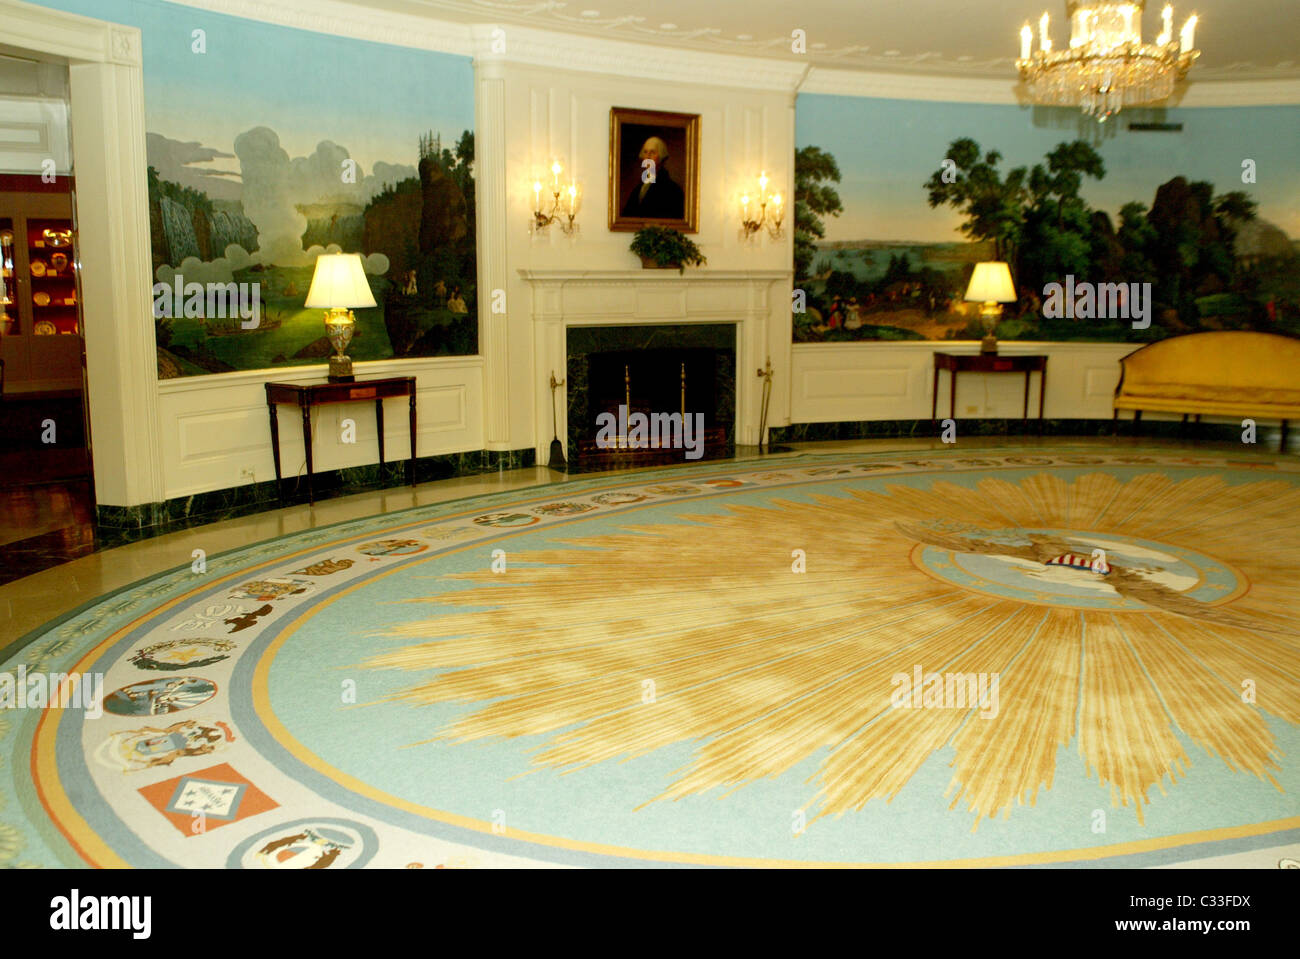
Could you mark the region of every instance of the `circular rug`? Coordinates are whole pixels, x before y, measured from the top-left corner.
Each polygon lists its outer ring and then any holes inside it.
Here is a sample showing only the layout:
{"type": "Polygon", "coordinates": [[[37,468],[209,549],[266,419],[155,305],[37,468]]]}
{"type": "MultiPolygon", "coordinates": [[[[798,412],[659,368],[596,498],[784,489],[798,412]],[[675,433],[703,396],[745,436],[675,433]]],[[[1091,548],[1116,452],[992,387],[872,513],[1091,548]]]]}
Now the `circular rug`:
{"type": "Polygon", "coordinates": [[[0,674],[0,864],[305,868],[537,865],[1152,865],[1293,842],[1300,836],[1300,636],[1293,619],[1300,606],[1300,470],[1286,460],[1149,450],[1114,455],[1061,447],[1050,451],[810,456],[600,476],[349,522],[214,556],[107,596],[34,634],[0,674]]]}

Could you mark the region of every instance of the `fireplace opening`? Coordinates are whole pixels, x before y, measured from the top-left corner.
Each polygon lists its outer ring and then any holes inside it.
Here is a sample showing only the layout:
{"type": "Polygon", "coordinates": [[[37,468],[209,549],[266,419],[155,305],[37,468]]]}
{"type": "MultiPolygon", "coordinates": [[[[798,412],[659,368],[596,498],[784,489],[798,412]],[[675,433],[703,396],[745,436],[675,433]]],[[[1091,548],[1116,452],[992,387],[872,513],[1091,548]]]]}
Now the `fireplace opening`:
{"type": "Polygon", "coordinates": [[[613,348],[570,353],[569,460],[577,471],[685,462],[728,456],[734,454],[734,328],[726,325],[726,346],[707,344],[710,337],[695,329],[694,337],[701,345],[661,345],[667,338],[658,327],[648,340],[636,336],[635,328],[624,328],[623,337],[633,340],[613,348]]]}

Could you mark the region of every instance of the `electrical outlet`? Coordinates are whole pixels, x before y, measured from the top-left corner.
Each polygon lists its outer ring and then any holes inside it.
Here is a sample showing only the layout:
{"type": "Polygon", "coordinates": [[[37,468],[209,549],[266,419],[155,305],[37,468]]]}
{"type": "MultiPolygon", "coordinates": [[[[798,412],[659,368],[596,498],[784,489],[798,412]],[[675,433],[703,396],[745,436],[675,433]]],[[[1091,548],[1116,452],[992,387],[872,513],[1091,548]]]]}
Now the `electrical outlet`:
{"type": "Polygon", "coordinates": [[[967,405],[965,408],[965,414],[974,414],[978,413],[979,407],[975,405],[967,405]]]}
{"type": "Polygon", "coordinates": [[[240,477],[241,481],[246,481],[250,483],[255,482],[255,469],[251,467],[247,467],[240,470],[240,477]]]}

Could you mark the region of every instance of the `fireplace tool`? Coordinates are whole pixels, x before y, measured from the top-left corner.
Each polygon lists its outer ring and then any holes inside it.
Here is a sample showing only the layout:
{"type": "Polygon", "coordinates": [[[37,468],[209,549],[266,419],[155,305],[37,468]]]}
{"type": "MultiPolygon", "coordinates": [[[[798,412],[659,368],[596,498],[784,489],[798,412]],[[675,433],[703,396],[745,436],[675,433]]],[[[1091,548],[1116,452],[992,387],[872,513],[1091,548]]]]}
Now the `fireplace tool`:
{"type": "Polygon", "coordinates": [[[567,465],[562,445],[558,438],[558,417],[555,394],[558,387],[563,385],[564,381],[557,381],[552,371],[550,378],[550,387],[552,395],[553,423],[553,438],[550,447],[548,467],[557,470],[567,472],[567,465]]]}
{"type": "MultiPolygon", "coordinates": [[[[757,370],[757,375],[764,380],[759,433],[758,444],[759,450],[763,448],[766,435],[766,429],[769,407],[770,396],[772,388],[772,378],[774,373],[769,356],[765,368],[757,370]]],[[[770,442],[767,447],[771,453],[770,442]]]]}

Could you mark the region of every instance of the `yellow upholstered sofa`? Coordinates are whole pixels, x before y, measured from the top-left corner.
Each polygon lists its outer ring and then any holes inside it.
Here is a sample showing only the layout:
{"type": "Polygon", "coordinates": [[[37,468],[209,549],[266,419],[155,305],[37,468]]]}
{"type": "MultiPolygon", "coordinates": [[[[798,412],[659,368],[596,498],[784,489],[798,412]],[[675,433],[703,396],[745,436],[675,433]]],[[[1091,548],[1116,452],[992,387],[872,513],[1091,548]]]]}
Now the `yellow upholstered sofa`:
{"type": "Polygon", "coordinates": [[[1300,340],[1272,333],[1240,331],[1218,331],[1191,334],[1154,342],[1121,359],[1121,378],[1114,397],[1114,416],[1117,423],[1120,410],[1133,410],[1135,421],[1140,420],[1143,411],[1181,413],[1185,422],[1189,414],[1211,415],[1282,420],[1281,449],[1285,448],[1289,419],[1300,419],[1300,340]]]}

